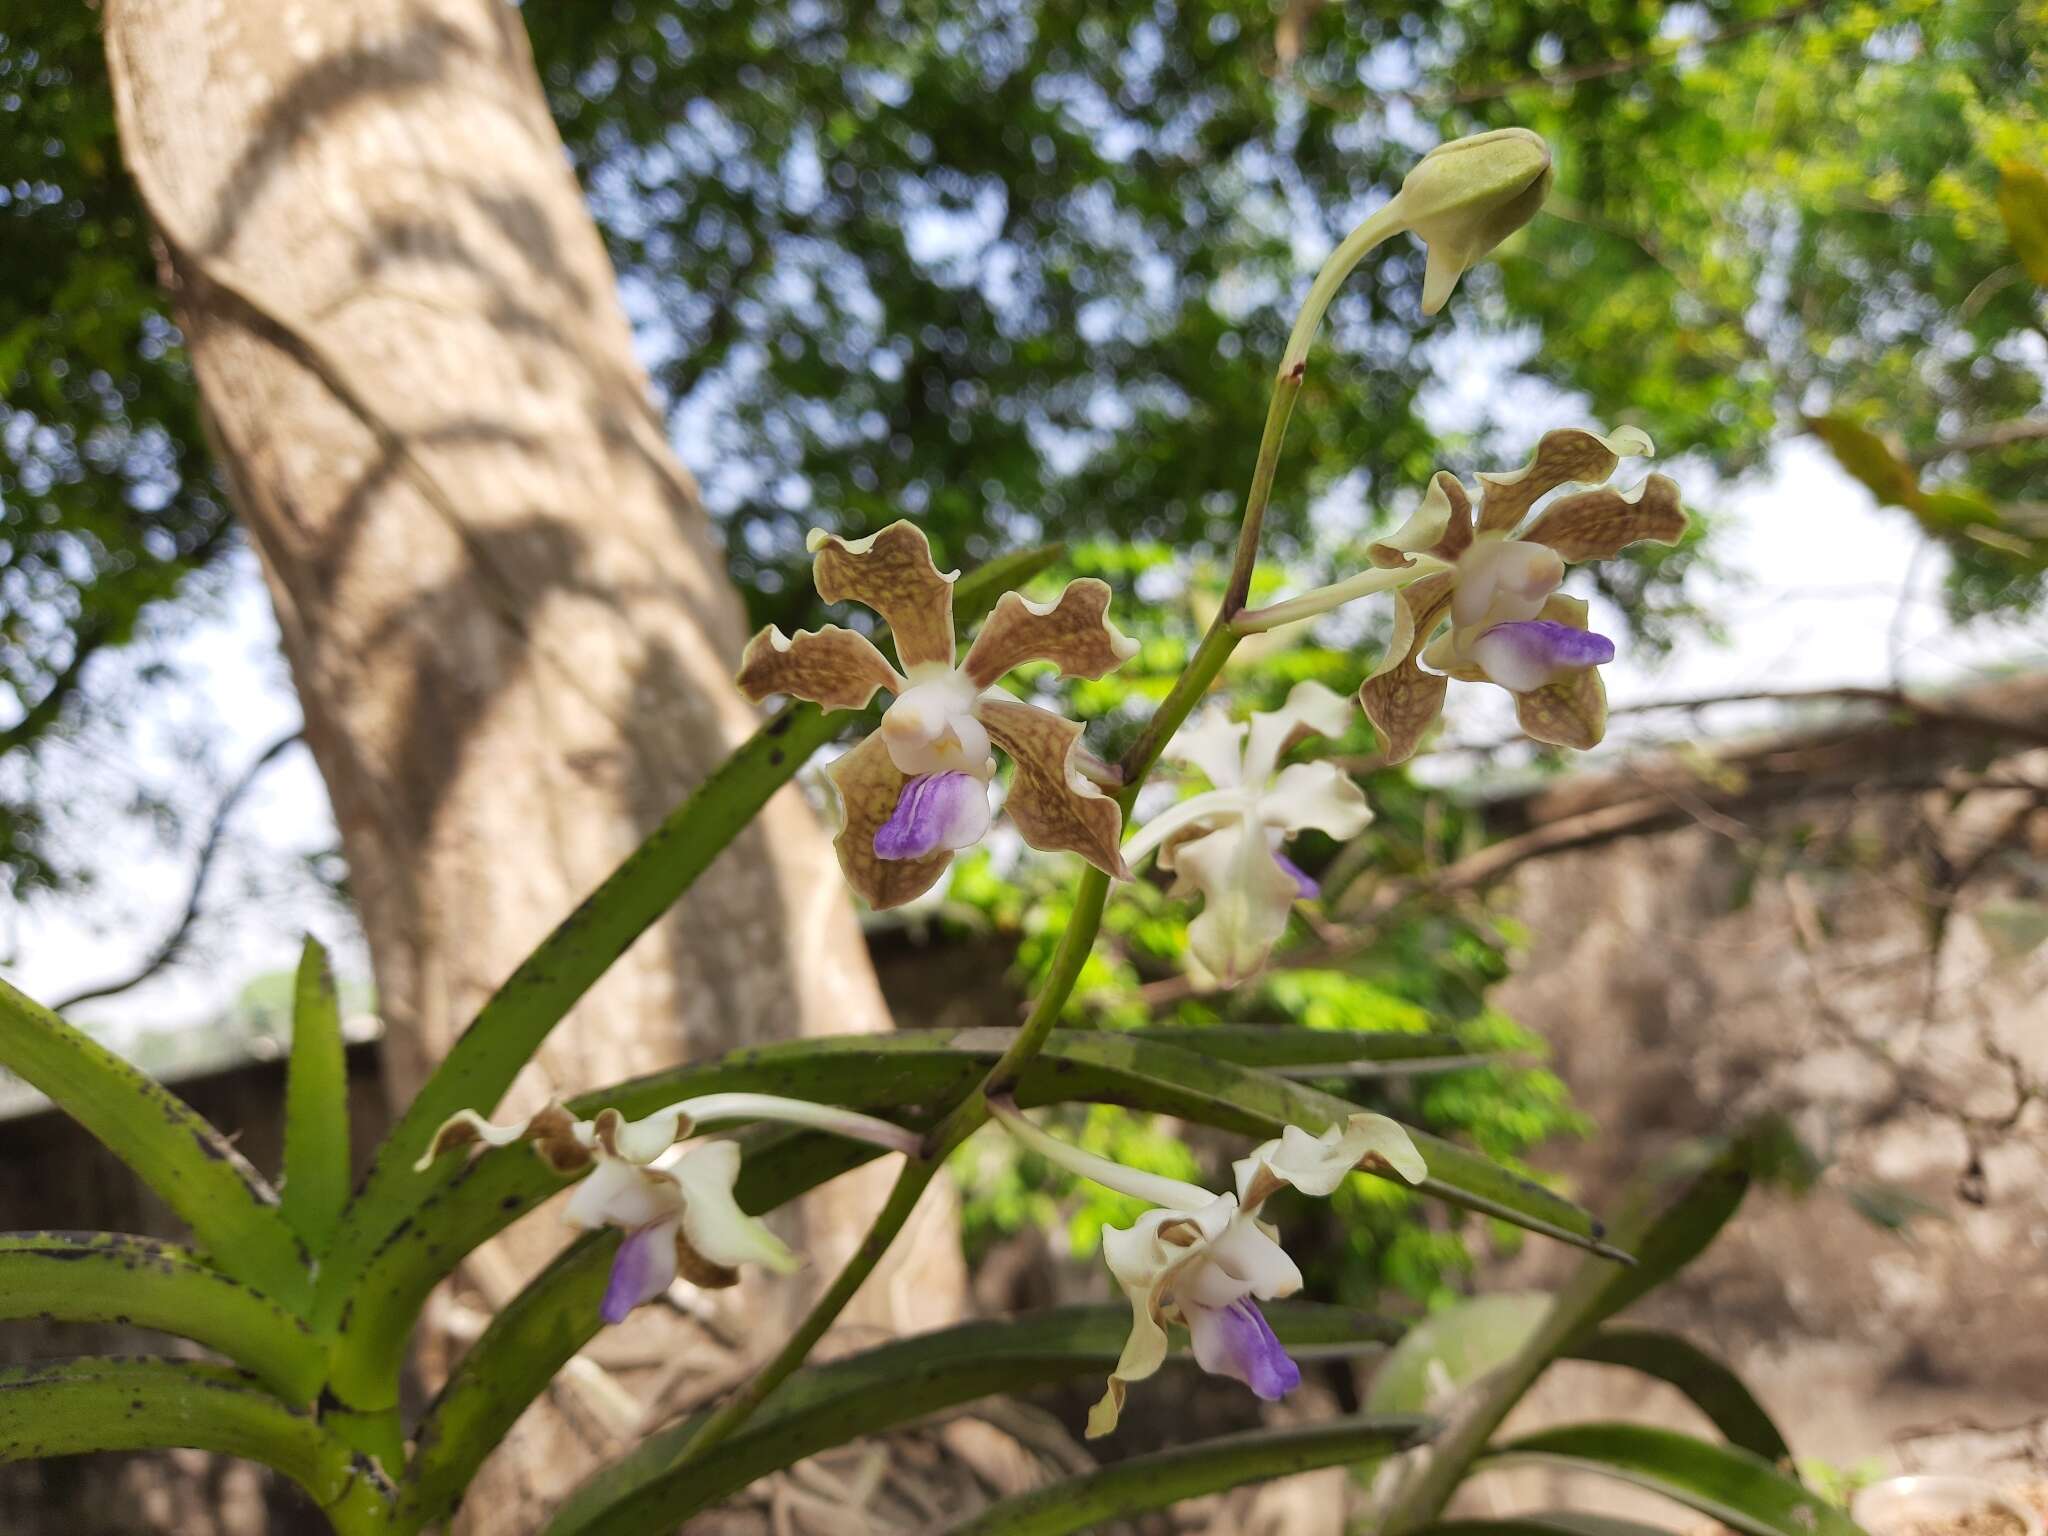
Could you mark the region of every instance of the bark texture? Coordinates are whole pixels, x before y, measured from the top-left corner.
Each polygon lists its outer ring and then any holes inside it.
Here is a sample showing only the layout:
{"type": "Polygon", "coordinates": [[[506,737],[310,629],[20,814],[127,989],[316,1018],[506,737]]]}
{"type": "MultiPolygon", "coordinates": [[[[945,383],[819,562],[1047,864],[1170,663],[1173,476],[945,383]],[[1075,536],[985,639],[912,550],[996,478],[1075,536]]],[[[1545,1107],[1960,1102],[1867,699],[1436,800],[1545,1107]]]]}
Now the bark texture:
{"type": "MultiPolygon", "coordinates": [[[[634,356],[613,273],[547,111],[517,12],[493,0],[110,0],[105,21],[124,149],[150,208],[222,462],[271,587],[312,745],[334,801],[388,1028],[387,1085],[401,1103],[513,965],[757,722],[730,684],[744,619],[692,481],[672,457],[634,356]]],[[[888,1028],[887,1015],[823,831],[798,795],[785,790],[670,917],[604,979],[521,1079],[509,1108],[765,1038],[888,1028]]],[[[578,1473],[633,1432],[653,1390],[673,1404],[730,1379],[735,1357],[690,1324],[648,1310],[569,1372],[552,1411],[529,1413],[470,1501],[472,1529],[520,1532],[578,1473]]],[[[938,1220],[909,1252],[917,1284],[884,1272],[858,1304],[867,1322],[927,1326],[953,1314],[962,1289],[946,1223],[938,1220]]],[[[872,1172],[834,1185],[802,1215],[815,1280],[851,1248],[877,1195],[872,1172]]],[[[470,1268],[483,1304],[497,1305],[562,1239],[547,1214],[470,1268]]],[[[767,1348],[793,1297],[750,1286],[740,1354],[767,1348]]],[[[475,1323],[473,1295],[441,1320],[475,1323]]]]}

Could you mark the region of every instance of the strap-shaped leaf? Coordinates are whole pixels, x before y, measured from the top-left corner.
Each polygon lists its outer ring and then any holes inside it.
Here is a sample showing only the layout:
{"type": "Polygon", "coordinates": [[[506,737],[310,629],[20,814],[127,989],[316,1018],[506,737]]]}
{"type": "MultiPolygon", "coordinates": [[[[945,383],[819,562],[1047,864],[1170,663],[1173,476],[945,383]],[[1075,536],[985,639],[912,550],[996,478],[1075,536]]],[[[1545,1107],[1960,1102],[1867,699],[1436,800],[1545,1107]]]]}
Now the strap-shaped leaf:
{"type": "Polygon", "coordinates": [[[0,1369],[0,1462],[112,1450],[191,1448],[254,1460],[279,1470],[306,1490],[343,1535],[380,1530],[390,1507],[389,1488],[376,1468],[323,1431],[312,1417],[287,1407],[245,1373],[226,1367],[169,1359],[90,1357],[0,1369]]]}
{"type": "MultiPolygon", "coordinates": [[[[415,1175],[410,1168],[439,1126],[460,1109],[490,1111],[557,1023],[623,952],[684,894],[696,878],[810,757],[858,715],[795,703],[783,709],[729,756],[594,892],[569,914],[485,1004],[380,1146],[366,1183],[346,1214],[332,1252],[323,1266],[316,1321],[326,1326],[338,1317],[358,1272],[378,1246],[432,1191],[437,1177],[415,1175]]],[[[954,589],[956,615],[962,623],[977,621],[1004,591],[1021,585],[1059,557],[1057,545],[991,561],[964,576],[954,589]]]]}
{"type": "Polygon", "coordinates": [[[429,1408],[417,1431],[414,1453],[400,1485],[395,1527],[401,1534],[415,1531],[451,1515],[486,1457],[565,1364],[602,1327],[599,1310],[619,1238],[615,1232],[597,1232],[578,1239],[498,1313],[463,1358],[429,1408]]]}
{"type": "Polygon", "coordinates": [[[1542,1432],[1503,1445],[1480,1459],[1479,1466],[1535,1462],[1562,1469],[1601,1474],[1668,1497],[1750,1536],[1863,1536],[1846,1515],[1784,1474],[1767,1461],[1748,1452],[1666,1430],[1625,1423],[1597,1423],[1542,1432]]]}
{"type": "MultiPolygon", "coordinates": [[[[883,1037],[835,1037],[754,1048],[583,1096],[569,1105],[581,1117],[611,1105],[632,1118],[695,1093],[753,1091],[845,1104],[884,1114],[950,1105],[994,1063],[1011,1032],[973,1029],[956,1035],[919,1031],[883,1037]]],[[[485,1153],[427,1196],[416,1215],[372,1257],[354,1289],[334,1368],[334,1389],[345,1401],[367,1408],[395,1401],[397,1371],[411,1328],[428,1291],[472,1250],[562,1186],[524,1146],[485,1153]]],[[[1263,1139],[1292,1122],[1316,1132],[1354,1112],[1349,1102],[1273,1075],[1149,1040],[1143,1032],[1055,1031],[1018,1084],[1019,1103],[1104,1102],[1172,1114],[1263,1139]]],[[[1431,1170],[1421,1192],[1581,1246],[1602,1248],[1599,1223],[1583,1209],[1465,1149],[1418,1131],[1412,1133],[1431,1170]]],[[[738,1191],[747,1209],[761,1212],[877,1155],[874,1149],[808,1133],[780,1133],[765,1143],[777,1152],[771,1163],[750,1155],[738,1191]]]]}
{"type": "MultiPolygon", "coordinates": [[[[1011,1319],[976,1322],[897,1341],[793,1375],[748,1424],[697,1463],[685,1459],[695,1419],[658,1432],[572,1493],[545,1529],[546,1536],[629,1536],[668,1531],[680,1521],[761,1476],[828,1447],[991,1394],[1018,1392],[1083,1376],[1105,1375],[1114,1366],[1131,1324],[1127,1306],[1061,1308],[1011,1319]]],[[[1376,1349],[1400,1335],[1400,1324],[1347,1309],[1289,1302],[1270,1305],[1266,1314],[1280,1341],[1300,1359],[1333,1358],[1376,1349]]],[[[1405,1437],[1426,1420],[1384,1417],[1373,1421],[1371,1434],[1405,1437]]],[[[1355,1436],[1363,1421],[1346,1421],[1355,1436]]]]}
{"type": "Polygon", "coordinates": [[[217,1350],[256,1375],[288,1402],[309,1403],[319,1391],[325,1374],[325,1353],[302,1323],[274,1300],[214,1270],[188,1250],[150,1238],[109,1233],[48,1231],[0,1234],[0,1318],[40,1317],[55,1322],[119,1322],[179,1335],[217,1350]]]}
{"type": "Polygon", "coordinates": [[[1776,1465],[1791,1466],[1792,1453],[1777,1426],[1739,1377],[1723,1363],[1678,1335],[1649,1329],[1605,1328],[1586,1337],[1570,1350],[1571,1358],[1627,1367],[1673,1385],[1704,1413],[1730,1444],[1776,1465]]]}
{"type": "Polygon", "coordinates": [[[349,1194],[350,1134],[346,1059],[338,998],[325,949],[309,935],[305,942],[295,981],[291,1046],[287,1078],[281,1206],[285,1219],[313,1253],[322,1253],[331,1241],[349,1194]]]}
{"type": "Polygon", "coordinates": [[[1637,1257],[1633,1267],[1621,1267],[1591,1256],[1582,1262],[1521,1348],[1489,1377],[1433,1454],[1428,1467],[1405,1485],[1383,1516],[1382,1536],[1405,1536],[1435,1522],[1503,1419],[1553,1360],[1570,1352],[1611,1315],[1671,1277],[1705,1249],[1738,1206],[1752,1179],[1760,1172],[1782,1176],[1796,1169],[1799,1151],[1781,1120],[1764,1118],[1729,1140],[1693,1145],[1643,1179],[1617,1224],[1617,1238],[1637,1257]]]}
{"type": "Polygon", "coordinates": [[[1097,1529],[1104,1523],[1230,1488],[1327,1467],[1377,1459],[1426,1439],[1434,1426],[1428,1419],[1363,1415],[1327,1423],[1266,1430],[1196,1442],[1105,1466],[1093,1472],[999,1502],[980,1515],[951,1527],[950,1536],[1056,1536],[1097,1529]]]}
{"type": "Polygon", "coordinates": [[[1613,1517],[1558,1509],[1505,1519],[1446,1521],[1428,1527],[1417,1536],[1676,1536],[1663,1528],[1613,1517]]]}
{"type": "Polygon", "coordinates": [[[223,1272],[292,1305],[307,1288],[306,1255],[280,1214],[272,1190],[220,1132],[169,1090],[4,982],[0,982],[0,1062],[37,1088],[126,1164],[189,1228],[210,1261],[223,1272]]]}

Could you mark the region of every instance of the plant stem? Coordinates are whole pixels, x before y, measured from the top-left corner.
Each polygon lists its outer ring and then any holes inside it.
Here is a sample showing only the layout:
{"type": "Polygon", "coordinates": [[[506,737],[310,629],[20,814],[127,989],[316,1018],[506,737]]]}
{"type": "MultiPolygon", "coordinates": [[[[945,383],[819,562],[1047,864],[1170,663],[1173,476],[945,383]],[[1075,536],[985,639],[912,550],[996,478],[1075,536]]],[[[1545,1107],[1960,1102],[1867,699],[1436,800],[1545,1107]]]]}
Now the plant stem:
{"type": "Polygon", "coordinates": [[[913,1159],[906,1164],[882,1209],[860,1246],[781,1349],[741,1389],[718,1408],[691,1439],[679,1465],[696,1460],[739,1428],[781,1383],[798,1368],[885,1255],[942,1164],[939,1158],[913,1159]]]}
{"type": "Polygon", "coordinates": [[[1340,287],[1366,254],[1390,236],[1407,227],[1398,195],[1355,228],[1325,260],[1300,311],[1283,354],[1245,508],[1235,562],[1217,623],[1226,625],[1245,605],[1256,560],[1261,526],[1268,504],[1287,423],[1305,380],[1309,352],[1319,326],[1340,287]]]}
{"type": "Polygon", "coordinates": [[[1356,599],[1400,588],[1445,567],[1445,563],[1427,555],[1418,555],[1410,566],[1393,568],[1370,568],[1346,579],[1263,608],[1240,611],[1232,621],[1232,629],[1240,635],[1256,634],[1325,613],[1356,599]]]}

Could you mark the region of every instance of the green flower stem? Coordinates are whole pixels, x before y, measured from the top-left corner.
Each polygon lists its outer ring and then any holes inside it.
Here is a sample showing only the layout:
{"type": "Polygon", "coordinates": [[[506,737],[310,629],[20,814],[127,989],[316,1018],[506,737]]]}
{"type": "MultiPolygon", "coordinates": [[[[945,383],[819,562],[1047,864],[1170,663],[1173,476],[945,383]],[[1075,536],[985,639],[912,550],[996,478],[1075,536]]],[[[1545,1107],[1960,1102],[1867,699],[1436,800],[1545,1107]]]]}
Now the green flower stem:
{"type": "Polygon", "coordinates": [[[1319,271],[1294,325],[1280,364],[1243,517],[1237,555],[1217,623],[1226,625],[1245,605],[1249,592],[1263,518],[1268,504],[1287,423],[1306,376],[1308,355],[1315,335],[1339,288],[1369,251],[1407,226],[1398,196],[1371,215],[1338,245],[1319,271]]]}
{"type": "Polygon", "coordinates": [[[1241,636],[1266,632],[1281,626],[1320,615],[1359,598],[1398,589],[1449,566],[1428,555],[1418,555],[1409,567],[1370,568],[1346,579],[1260,609],[1240,611],[1232,621],[1232,629],[1241,636]]]}
{"type": "Polygon", "coordinates": [[[812,1350],[886,1254],[941,1166],[939,1157],[907,1161],[883,1208],[860,1246],[779,1352],[753,1376],[746,1386],[719,1407],[691,1439],[680,1463],[694,1462],[738,1429],[783,1381],[803,1365],[812,1350]]]}

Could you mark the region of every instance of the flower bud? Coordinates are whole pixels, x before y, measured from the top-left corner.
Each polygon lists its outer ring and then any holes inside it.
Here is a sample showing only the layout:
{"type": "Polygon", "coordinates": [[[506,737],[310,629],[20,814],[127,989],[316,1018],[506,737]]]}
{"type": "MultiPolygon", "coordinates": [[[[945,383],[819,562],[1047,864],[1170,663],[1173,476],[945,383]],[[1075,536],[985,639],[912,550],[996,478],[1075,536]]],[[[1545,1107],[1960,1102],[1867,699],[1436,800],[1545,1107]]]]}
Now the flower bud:
{"type": "Polygon", "coordinates": [[[1523,128],[1508,128],[1456,140],[1431,150],[1408,174],[1395,201],[1407,227],[1427,244],[1422,309],[1434,315],[1448,299],[1461,275],[1535,215],[1547,194],[1553,176],[1550,150],[1541,136],[1523,128]]]}

